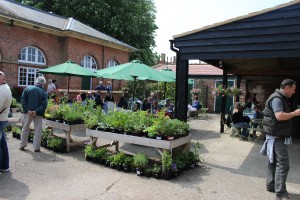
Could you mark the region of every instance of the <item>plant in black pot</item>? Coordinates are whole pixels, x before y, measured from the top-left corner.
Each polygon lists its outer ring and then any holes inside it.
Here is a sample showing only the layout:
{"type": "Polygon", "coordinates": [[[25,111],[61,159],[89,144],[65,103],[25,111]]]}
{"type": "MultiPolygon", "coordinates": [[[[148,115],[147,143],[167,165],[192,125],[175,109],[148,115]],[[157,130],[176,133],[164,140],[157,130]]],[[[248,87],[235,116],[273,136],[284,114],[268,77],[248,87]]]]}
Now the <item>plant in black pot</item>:
{"type": "Polygon", "coordinates": [[[16,138],[20,139],[21,135],[21,129],[17,126],[12,126],[12,134],[14,138],[16,138]]]}
{"type": "Polygon", "coordinates": [[[114,162],[116,166],[116,168],[117,170],[122,171],[123,169],[123,164],[126,157],[126,155],[122,152],[118,152],[114,157],[113,163],[114,162]]]}
{"type": "Polygon", "coordinates": [[[147,177],[151,177],[152,175],[152,169],[150,168],[145,168],[144,171],[144,176],[147,177]]]}
{"type": "Polygon", "coordinates": [[[138,153],[134,155],[133,159],[134,165],[136,168],[136,174],[139,176],[143,176],[144,174],[144,169],[148,162],[148,158],[144,155],[146,154],[140,153],[138,153]]]}
{"type": "Polygon", "coordinates": [[[51,129],[49,129],[45,128],[47,129],[42,129],[42,136],[41,145],[46,148],[47,148],[48,139],[51,133],[51,129]]]}
{"type": "Polygon", "coordinates": [[[127,155],[125,159],[124,158],[123,167],[123,171],[126,172],[130,172],[131,171],[131,167],[133,163],[133,157],[128,155],[127,155]]]}
{"type": "Polygon", "coordinates": [[[111,163],[113,167],[112,161],[113,163],[114,157],[114,155],[110,155],[108,156],[107,156],[105,164],[105,166],[110,167],[111,167],[111,163]]]}
{"type": "Polygon", "coordinates": [[[92,157],[94,153],[94,149],[93,149],[92,145],[86,145],[84,150],[85,154],[85,157],[87,161],[92,161],[92,157]]]}
{"type": "Polygon", "coordinates": [[[107,149],[105,148],[99,148],[95,150],[94,153],[94,157],[98,159],[96,160],[98,163],[103,165],[105,163],[105,159],[107,155],[107,149]]]}
{"type": "Polygon", "coordinates": [[[170,180],[172,176],[172,170],[171,172],[172,166],[172,156],[168,150],[164,150],[162,156],[162,175],[165,180],[170,180]]]}
{"type": "Polygon", "coordinates": [[[155,164],[154,165],[152,171],[152,176],[157,179],[160,179],[161,177],[162,169],[161,165],[155,164]]]}
{"type": "Polygon", "coordinates": [[[49,140],[48,141],[47,146],[53,150],[55,152],[65,153],[66,151],[66,142],[64,138],[56,137],[51,137],[47,139],[49,140]]]}
{"type": "Polygon", "coordinates": [[[151,126],[146,128],[145,131],[146,131],[149,138],[154,138],[152,139],[156,138],[157,133],[158,135],[158,130],[156,129],[158,129],[157,125],[153,125],[151,126]]]}

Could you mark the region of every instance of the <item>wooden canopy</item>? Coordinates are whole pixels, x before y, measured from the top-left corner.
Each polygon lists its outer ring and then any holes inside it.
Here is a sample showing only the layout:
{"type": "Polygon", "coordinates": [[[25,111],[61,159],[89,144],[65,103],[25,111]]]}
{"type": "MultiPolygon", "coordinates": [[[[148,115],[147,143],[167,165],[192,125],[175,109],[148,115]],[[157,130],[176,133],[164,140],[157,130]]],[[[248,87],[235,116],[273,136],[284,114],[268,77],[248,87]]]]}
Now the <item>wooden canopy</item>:
{"type": "Polygon", "coordinates": [[[177,71],[177,89],[177,117],[182,120],[187,120],[187,98],[182,98],[187,96],[188,61],[194,59],[198,59],[215,66],[223,69],[223,82],[227,80],[227,73],[241,77],[246,75],[257,76],[281,76],[285,78],[290,77],[299,82],[300,68],[300,0],[296,0],[275,7],[243,16],[230,20],[178,35],[175,35],[173,40],[170,40],[171,48],[177,55],[176,71],[177,71]]]}

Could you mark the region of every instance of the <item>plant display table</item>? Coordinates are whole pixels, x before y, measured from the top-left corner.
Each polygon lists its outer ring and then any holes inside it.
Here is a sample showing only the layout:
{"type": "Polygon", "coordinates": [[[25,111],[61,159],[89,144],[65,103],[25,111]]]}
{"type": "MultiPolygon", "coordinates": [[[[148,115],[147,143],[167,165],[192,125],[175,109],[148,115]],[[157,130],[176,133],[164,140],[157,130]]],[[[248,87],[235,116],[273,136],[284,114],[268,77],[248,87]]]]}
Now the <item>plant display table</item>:
{"type": "Polygon", "coordinates": [[[42,123],[51,128],[51,133],[53,136],[53,128],[56,128],[64,131],[65,132],[66,142],[66,151],[69,152],[70,152],[70,146],[81,145],[89,141],[89,140],[78,141],[74,141],[71,137],[71,133],[74,131],[85,131],[86,129],[85,124],[78,124],[70,125],[53,121],[45,119],[44,118],[42,123]]]}
{"type": "Polygon", "coordinates": [[[165,140],[161,140],[143,137],[134,136],[115,133],[88,129],[86,131],[86,135],[91,137],[90,138],[90,143],[94,146],[96,146],[97,139],[99,138],[112,140],[114,141],[110,144],[104,145],[102,146],[110,146],[115,145],[115,150],[119,152],[119,141],[121,141],[132,144],[136,144],[150,147],[154,147],[160,149],[168,149],[171,153],[172,155],[172,150],[175,148],[189,145],[191,141],[191,135],[177,139],[169,141],[165,140]]]}

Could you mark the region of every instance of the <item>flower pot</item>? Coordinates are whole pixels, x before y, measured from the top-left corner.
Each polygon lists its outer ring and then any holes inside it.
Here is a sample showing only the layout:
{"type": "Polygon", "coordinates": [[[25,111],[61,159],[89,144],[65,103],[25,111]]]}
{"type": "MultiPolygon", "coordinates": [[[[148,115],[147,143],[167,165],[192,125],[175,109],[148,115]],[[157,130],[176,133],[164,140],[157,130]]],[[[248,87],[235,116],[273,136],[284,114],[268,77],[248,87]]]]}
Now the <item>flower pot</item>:
{"type": "Polygon", "coordinates": [[[136,174],[139,176],[143,176],[144,174],[144,169],[142,168],[136,168],[136,174]]]}
{"type": "Polygon", "coordinates": [[[166,139],[169,141],[174,140],[176,138],[173,136],[166,136],[166,139]]]}
{"type": "Polygon", "coordinates": [[[115,169],[116,169],[116,165],[114,163],[110,163],[110,168],[115,169]]]}
{"type": "Polygon", "coordinates": [[[166,180],[170,180],[172,176],[172,175],[171,171],[166,171],[162,173],[162,177],[166,180]]]}
{"type": "Polygon", "coordinates": [[[161,140],[163,140],[163,135],[156,135],[156,139],[161,140]]]}
{"type": "Polygon", "coordinates": [[[122,171],[123,169],[123,168],[122,164],[118,164],[117,166],[116,164],[116,168],[118,171],[122,171]]]}
{"type": "Polygon", "coordinates": [[[152,171],[149,171],[145,170],[144,172],[144,176],[147,177],[151,177],[152,175],[152,171]]]}
{"type": "Polygon", "coordinates": [[[105,162],[105,166],[107,167],[111,167],[110,166],[111,161],[110,160],[106,160],[105,162]]]}
{"type": "Polygon", "coordinates": [[[161,173],[152,172],[152,176],[157,179],[160,179],[161,177],[161,173]]]}
{"type": "Polygon", "coordinates": [[[94,157],[92,157],[92,162],[94,163],[98,163],[98,158],[94,157]]]}
{"type": "Polygon", "coordinates": [[[106,160],[103,158],[99,158],[98,161],[99,164],[104,165],[106,160]]]}
{"type": "Polygon", "coordinates": [[[92,157],[85,155],[86,162],[87,161],[92,161],[92,157]]]}
{"type": "Polygon", "coordinates": [[[124,131],[124,134],[127,135],[132,135],[132,132],[130,131],[124,131]]]}
{"type": "Polygon", "coordinates": [[[126,172],[130,172],[131,170],[130,166],[125,164],[123,164],[123,171],[126,172]]]}

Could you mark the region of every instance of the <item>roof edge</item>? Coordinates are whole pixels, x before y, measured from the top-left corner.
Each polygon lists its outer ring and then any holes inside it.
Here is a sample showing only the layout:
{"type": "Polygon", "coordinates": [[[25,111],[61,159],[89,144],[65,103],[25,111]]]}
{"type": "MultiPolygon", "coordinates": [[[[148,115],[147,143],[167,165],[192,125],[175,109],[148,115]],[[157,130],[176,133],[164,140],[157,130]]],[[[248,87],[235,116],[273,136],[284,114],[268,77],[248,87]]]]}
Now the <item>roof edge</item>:
{"type": "Polygon", "coordinates": [[[229,24],[234,22],[252,17],[267,13],[268,12],[272,11],[286,7],[299,3],[300,3],[300,0],[295,0],[287,3],[282,4],[269,8],[264,9],[260,11],[253,12],[245,15],[240,16],[230,19],[220,22],[219,22],[209,25],[196,29],[190,31],[175,35],[173,35],[173,39],[174,39],[186,36],[202,31],[212,28],[217,27],[223,25],[229,24]]]}

